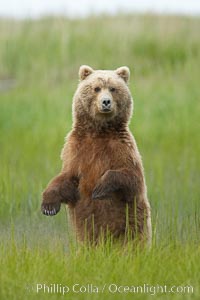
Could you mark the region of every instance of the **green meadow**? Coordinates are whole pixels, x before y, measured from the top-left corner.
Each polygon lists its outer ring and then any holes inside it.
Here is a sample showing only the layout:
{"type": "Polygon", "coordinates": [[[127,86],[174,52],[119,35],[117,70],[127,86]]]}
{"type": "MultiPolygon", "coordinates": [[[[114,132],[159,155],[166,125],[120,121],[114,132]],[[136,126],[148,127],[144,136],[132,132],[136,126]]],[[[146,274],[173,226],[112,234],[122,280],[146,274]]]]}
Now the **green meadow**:
{"type": "Polygon", "coordinates": [[[4,300],[13,299],[120,299],[200,299],[200,49],[200,18],[145,15],[141,16],[125,15],[114,17],[104,16],[79,20],[69,20],[62,18],[49,18],[33,21],[0,20],[0,270],[0,299],[4,300]],[[96,249],[81,247],[75,243],[68,220],[66,208],[63,206],[59,214],[54,217],[43,216],[40,211],[41,193],[50,179],[59,172],[61,167],[60,154],[67,132],[71,129],[72,121],[71,108],[73,94],[78,83],[78,69],[81,64],[89,64],[95,69],[115,69],[126,64],[131,70],[130,88],[134,99],[134,112],[130,127],[135,137],[143,159],[149,198],[152,208],[153,241],[151,251],[133,250],[131,244],[124,248],[119,245],[101,245],[96,249]],[[145,286],[146,290],[134,294],[133,286],[145,286]],[[62,294],[61,287],[66,287],[66,294],[62,294]],[[162,290],[161,286],[167,286],[167,291],[162,290]],[[48,291],[45,285],[52,289],[48,291]],[[58,289],[54,292],[55,284],[58,289]],[[97,294],[95,287],[100,290],[97,294]]]}

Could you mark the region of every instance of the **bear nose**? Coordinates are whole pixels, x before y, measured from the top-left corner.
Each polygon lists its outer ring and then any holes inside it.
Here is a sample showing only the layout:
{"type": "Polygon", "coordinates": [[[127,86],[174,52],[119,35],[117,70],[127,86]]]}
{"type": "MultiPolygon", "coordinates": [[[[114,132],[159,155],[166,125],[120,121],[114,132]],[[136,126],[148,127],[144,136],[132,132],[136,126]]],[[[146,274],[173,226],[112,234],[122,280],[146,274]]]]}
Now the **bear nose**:
{"type": "Polygon", "coordinates": [[[111,107],[111,100],[109,98],[106,98],[102,99],[102,108],[105,109],[110,109],[111,107]]]}

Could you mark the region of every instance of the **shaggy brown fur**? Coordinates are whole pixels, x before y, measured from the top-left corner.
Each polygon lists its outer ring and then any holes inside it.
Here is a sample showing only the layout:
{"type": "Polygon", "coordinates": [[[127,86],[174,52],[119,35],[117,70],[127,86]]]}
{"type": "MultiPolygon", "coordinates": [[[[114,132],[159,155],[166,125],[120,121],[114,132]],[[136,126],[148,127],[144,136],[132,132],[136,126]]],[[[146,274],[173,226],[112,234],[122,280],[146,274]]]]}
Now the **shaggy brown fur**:
{"type": "Polygon", "coordinates": [[[151,236],[150,206],[148,200],[141,158],[135,141],[128,128],[128,123],[132,113],[133,101],[127,85],[129,78],[129,70],[126,66],[119,68],[115,71],[95,71],[87,66],[82,66],[79,71],[80,83],[74,96],[73,105],[73,129],[68,135],[62,153],[63,167],[61,173],[51,181],[43,194],[42,211],[45,215],[55,215],[60,209],[61,203],[67,203],[78,238],[82,241],[87,239],[91,242],[97,243],[101,237],[110,232],[114,238],[127,239],[127,231],[133,239],[137,236],[140,240],[150,242],[151,236]]]}

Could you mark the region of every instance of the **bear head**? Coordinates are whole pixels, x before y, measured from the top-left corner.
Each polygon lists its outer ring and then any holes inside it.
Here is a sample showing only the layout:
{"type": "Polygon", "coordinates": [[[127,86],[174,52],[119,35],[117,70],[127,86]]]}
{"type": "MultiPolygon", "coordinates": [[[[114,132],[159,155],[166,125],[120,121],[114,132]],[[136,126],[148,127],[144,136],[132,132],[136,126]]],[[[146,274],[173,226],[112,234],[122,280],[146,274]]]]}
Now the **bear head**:
{"type": "Polygon", "coordinates": [[[99,128],[114,127],[118,129],[123,126],[127,125],[132,114],[133,106],[133,102],[130,91],[128,87],[128,83],[130,75],[129,67],[121,67],[113,71],[109,70],[94,70],[88,66],[84,65],[80,67],[79,72],[80,83],[74,96],[73,103],[73,113],[74,123],[84,127],[90,128],[93,127],[99,128]]]}

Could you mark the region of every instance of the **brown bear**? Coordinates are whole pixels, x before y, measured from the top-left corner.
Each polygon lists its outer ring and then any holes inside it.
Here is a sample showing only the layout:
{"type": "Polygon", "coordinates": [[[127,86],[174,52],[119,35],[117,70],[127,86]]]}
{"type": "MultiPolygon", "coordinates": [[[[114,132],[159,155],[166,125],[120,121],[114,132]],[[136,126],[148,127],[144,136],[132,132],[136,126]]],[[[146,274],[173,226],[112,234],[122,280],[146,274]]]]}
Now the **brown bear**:
{"type": "Polygon", "coordinates": [[[151,240],[151,221],[150,210],[141,157],[134,138],[129,130],[128,125],[133,109],[133,102],[128,85],[130,70],[126,67],[120,67],[114,71],[106,70],[94,70],[88,66],[81,66],[79,72],[80,82],[73,99],[73,129],[67,136],[61,156],[63,163],[62,172],[50,182],[43,193],[42,212],[49,217],[58,213],[62,203],[67,204],[74,228],[79,240],[84,241],[89,241],[96,244],[109,233],[113,238],[126,240],[128,235],[133,239],[138,239],[149,244],[151,240]]]}

